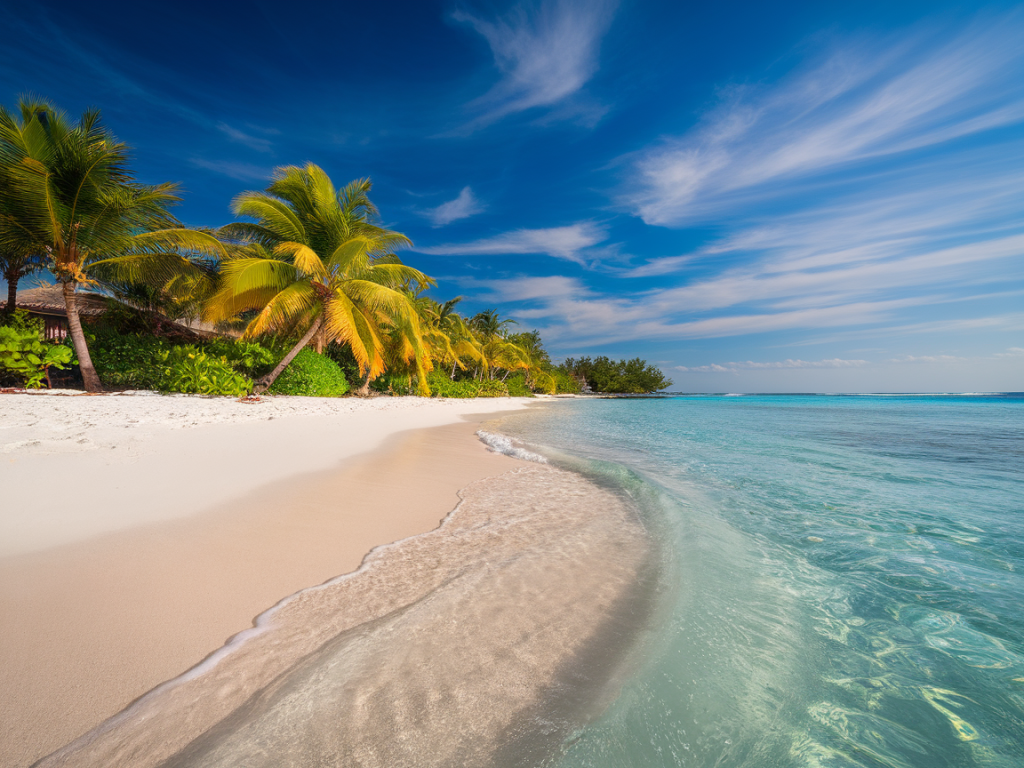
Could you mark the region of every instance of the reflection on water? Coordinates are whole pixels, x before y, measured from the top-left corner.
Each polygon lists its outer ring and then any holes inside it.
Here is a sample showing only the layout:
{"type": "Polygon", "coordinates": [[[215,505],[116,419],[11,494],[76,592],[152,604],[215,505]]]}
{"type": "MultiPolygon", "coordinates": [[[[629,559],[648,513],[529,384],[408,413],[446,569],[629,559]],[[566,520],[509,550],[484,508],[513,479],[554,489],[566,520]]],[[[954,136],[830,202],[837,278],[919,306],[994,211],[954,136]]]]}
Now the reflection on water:
{"type": "Polygon", "coordinates": [[[631,489],[675,554],[665,568],[672,592],[661,629],[645,646],[645,663],[606,716],[582,730],[560,758],[558,766],[757,766],[889,766],[900,768],[1024,765],[1024,407],[1024,397],[912,398],[760,396],[652,401],[578,401],[557,404],[538,418],[509,417],[501,429],[547,452],[555,462],[588,457],[592,469],[631,489]]]}

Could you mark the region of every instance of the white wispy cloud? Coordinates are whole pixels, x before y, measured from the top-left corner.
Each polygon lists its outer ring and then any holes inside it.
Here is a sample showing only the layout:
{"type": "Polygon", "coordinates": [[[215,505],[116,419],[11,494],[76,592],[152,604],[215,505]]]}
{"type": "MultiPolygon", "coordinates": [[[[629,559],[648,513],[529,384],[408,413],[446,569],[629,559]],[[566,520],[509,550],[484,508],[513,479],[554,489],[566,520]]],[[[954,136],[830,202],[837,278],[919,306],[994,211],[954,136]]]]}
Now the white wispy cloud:
{"type": "Polygon", "coordinates": [[[235,128],[223,122],[219,122],[215,127],[233,142],[238,143],[260,152],[272,152],[272,143],[269,139],[250,134],[235,128]]]}
{"type": "Polygon", "coordinates": [[[891,359],[887,362],[894,363],[961,363],[968,359],[964,357],[947,355],[905,355],[891,359]]]}
{"type": "MultiPolygon", "coordinates": [[[[859,263],[843,263],[832,269],[784,269],[761,263],[728,271],[713,277],[694,281],[686,285],[659,292],[656,300],[667,308],[684,307],[691,311],[719,309],[752,303],[771,303],[772,308],[784,309],[795,306],[839,305],[861,297],[876,297],[888,291],[917,293],[925,287],[961,287],[968,284],[1024,278],[1024,266],[1020,257],[1024,252],[1024,233],[930,251],[900,258],[876,259],[859,263]]],[[[943,301],[944,297],[936,294],[935,302],[943,301]]]]}
{"type": "Polygon", "coordinates": [[[699,366],[676,366],[672,369],[686,372],[717,373],[728,372],[735,373],[742,370],[800,369],[853,368],[868,365],[868,361],[859,359],[846,359],[834,358],[817,361],[807,361],[799,359],[787,359],[782,361],[760,362],[751,361],[731,362],[720,364],[711,364],[699,366]]]}
{"type": "MultiPolygon", "coordinates": [[[[480,113],[469,127],[478,127],[492,123],[510,114],[540,107],[554,107],[580,91],[598,69],[599,43],[609,26],[617,5],[616,0],[547,0],[538,5],[521,3],[505,15],[493,20],[465,10],[458,10],[451,15],[454,20],[470,25],[487,40],[502,78],[488,92],[470,104],[470,108],[480,113]]],[[[567,110],[563,116],[575,116],[580,110],[567,110]]],[[[593,110],[593,106],[583,106],[582,110],[593,110]]]]}
{"type": "Polygon", "coordinates": [[[188,161],[194,166],[242,181],[269,181],[273,172],[272,168],[248,163],[222,160],[209,160],[202,158],[193,158],[188,161]]]}
{"type": "Polygon", "coordinates": [[[469,186],[465,186],[456,198],[424,212],[425,216],[430,219],[432,224],[435,228],[444,226],[452,222],[470,217],[483,211],[485,207],[476,197],[469,186]]]}
{"type": "Polygon", "coordinates": [[[689,254],[651,261],[624,274],[638,278],[669,275],[684,267],[703,266],[703,274],[681,285],[648,292],[648,302],[669,317],[683,313],[765,314],[913,297],[912,306],[984,299],[985,293],[966,293],[969,286],[994,286],[1012,288],[989,294],[997,301],[1024,278],[1024,225],[1019,216],[1020,199],[1024,198],[1024,142],[1002,143],[994,151],[976,150],[964,152],[936,167],[927,163],[878,178],[867,189],[788,213],[735,225],[733,231],[689,254]],[[718,260],[734,266],[715,269],[718,260]]]}
{"type": "Polygon", "coordinates": [[[876,324],[891,321],[899,310],[923,303],[924,299],[914,298],[851,302],[832,306],[800,308],[781,311],[740,311],[693,319],[688,319],[686,309],[666,299],[666,291],[659,290],[630,294],[597,292],[578,279],[561,277],[528,277],[487,280],[459,281],[475,291],[481,301],[515,305],[514,313],[517,318],[539,322],[546,339],[583,346],[641,339],[658,339],[713,338],[765,333],[773,331],[810,328],[816,329],[876,324]]]}
{"type": "Polygon", "coordinates": [[[414,250],[422,253],[436,255],[468,255],[472,256],[530,254],[544,254],[581,263],[586,260],[585,250],[607,239],[604,228],[592,222],[581,222],[569,226],[534,229],[519,229],[492,237],[465,243],[456,243],[427,247],[418,247],[414,250]]]}
{"type": "Polygon", "coordinates": [[[669,138],[633,157],[631,168],[635,182],[621,197],[619,202],[651,224],[677,225],[721,214],[749,201],[780,196],[780,182],[804,181],[872,159],[935,145],[1024,121],[1024,50],[1019,44],[1024,28],[1017,15],[992,23],[974,25],[949,42],[937,43],[935,33],[920,32],[881,42],[850,42],[840,46],[821,62],[769,87],[738,87],[727,91],[722,103],[706,115],[697,126],[682,136],[669,138]]]}

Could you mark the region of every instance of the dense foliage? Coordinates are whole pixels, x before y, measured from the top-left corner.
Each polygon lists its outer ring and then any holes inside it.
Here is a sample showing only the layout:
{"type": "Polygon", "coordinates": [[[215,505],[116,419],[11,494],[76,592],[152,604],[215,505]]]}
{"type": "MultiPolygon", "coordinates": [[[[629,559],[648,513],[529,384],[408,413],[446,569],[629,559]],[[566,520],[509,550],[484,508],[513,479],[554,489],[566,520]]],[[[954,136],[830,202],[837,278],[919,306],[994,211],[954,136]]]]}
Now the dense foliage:
{"type": "Polygon", "coordinates": [[[12,326],[0,326],[0,370],[7,373],[20,380],[26,388],[40,388],[44,381],[48,381],[48,371],[51,367],[62,369],[72,361],[73,355],[72,350],[67,347],[47,342],[37,330],[30,328],[20,329],[12,326]]]}
{"type": "Polygon", "coordinates": [[[233,369],[226,357],[216,357],[192,345],[181,345],[159,353],[156,357],[158,372],[157,387],[159,391],[209,395],[243,396],[249,392],[252,386],[252,381],[233,369]]]}
{"type": "Polygon", "coordinates": [[[640,394],[655,392],[672,385],[672,381],[665,378],[662,372],[654,366],[639,358],[615,361],[604,356],[594,358],[584,357],[578,359],[568,358],[559,367],[562,372],[577,379],[584,379],[594,392],[607,393],[640,394]]]}
{"type": "Polygon", "coordinates": [[[499,397],[509,396],[509,390],[505,383],[498,380],[483,379],[479,380],[468,379],[453,381],[441,372],[435,372],[429,375],[429,382],[433,396],[447,398],[499,397]]]}
{"type": "Polygon", "coordinates": [[[270,387],[269,393],[273,394],[324,397],[333,397],[343,395],[349,391],[349,385],[342,370],[338,364],[325,355],[319,354],[311,349],[307,348],[301,350],[270,387]]]}
{"type": "Polygon", "coordinates": [[[263,375],[274,367],[283,355],[276,347],[243,340],[219,337],[205,342],[204,349],[210,354],[217,356],[224,357],[236,371],[254,380],[263,375]]]}
{"type": "Polygon", "coordinates": [[[155,390],[160,388],[161,372],[155,362],[161,355],[170,351],[173,345],[169,341],[149,334],[123,333],[108,327],[94,327],[86,331],[86,337],[93,354],[97,373],[107,385],[116,389],[150,389],[155,390]]]}

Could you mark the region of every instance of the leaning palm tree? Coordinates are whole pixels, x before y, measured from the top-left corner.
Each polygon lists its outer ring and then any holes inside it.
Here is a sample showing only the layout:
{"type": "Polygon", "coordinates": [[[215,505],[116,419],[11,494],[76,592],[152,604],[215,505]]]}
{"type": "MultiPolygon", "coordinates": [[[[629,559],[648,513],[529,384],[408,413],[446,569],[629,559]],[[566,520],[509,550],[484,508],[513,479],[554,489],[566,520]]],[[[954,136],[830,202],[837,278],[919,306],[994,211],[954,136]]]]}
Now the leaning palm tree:
{"type": "Polygon", "coordinates": [[[223,254],[223,245],[210,234],[185,229],[168,211],[179,199],[175,184],[147,185],[137,184],[128,166],[128,149],[101,124],[98,111],[86,111],[76,124],[47,102],[22,99],[18,115],[0,109],[0,250],[45,254],[47,266],[62,286],[70,335],[73,340],[86,390],[102,391],[102,385],[91,359],[77,309],[76,292],[82,286],[112,281],[147,281],[159,286],[191,270],[190,253],[223,254]]]}
{"type": "Polygon", "coordinates": [[[370,180],[355,180],[338,192],[325,172],[314,164],[303,167],[288,166],[277,169],[265,192],[244,192],[233,200],[233,211],[252,220],[228,225],[220,231],[238,250],[221,264],[221,286],[207,304],[206,318],[217,322],[250,311],[256,311],[244,332],[250,337],[273,333],[300,337],[272,372],[257,382],[255,392],[265,391],[303,348],[320,333],[324,343],[348,344],[365,379],[360,392],[366,394],[370,381],[385,370],[387,334],[396,333],[416,356],[422,341],[418,316],[404,288],[409,285],[433,285],[433,279],[399,261],[393,251],[411,244],[407,237],[376,224],[377,210],[368,197],[370,180]]]}

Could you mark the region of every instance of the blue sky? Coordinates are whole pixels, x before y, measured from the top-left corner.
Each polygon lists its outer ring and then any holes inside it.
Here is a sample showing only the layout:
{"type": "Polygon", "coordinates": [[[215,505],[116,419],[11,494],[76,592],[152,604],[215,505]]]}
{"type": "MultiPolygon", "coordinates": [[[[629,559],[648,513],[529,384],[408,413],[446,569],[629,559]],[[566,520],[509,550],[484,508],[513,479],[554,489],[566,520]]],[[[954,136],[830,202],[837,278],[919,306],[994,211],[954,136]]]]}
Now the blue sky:
{"type": "Polygon", "coordinates": [[[0,101],[11,107],[24,92],[48,97],[73,114],[96,105],[115,134],[133,147],[139,176],[146,182],[179,181],[187,194],[178,215],[191,226],[230,222],[229,200],[241,190],[262,188],[276,165],[316,162],[339,183],[369,175],[384,219],[416,243],[404,259],[439,279],[438,298],[464,295],[466,312],[492,307],[541,332],[555,358],[583,355],[640,356],[658,364],[682,391],[981,391],[1024,390],[1024,8],[1016,4],[682,2],[575,0],[505,4],[415,1],[366,4],[252,2],[242,10],[214,3],[141,4],[4,4],[0,43],[0,101]]]}

